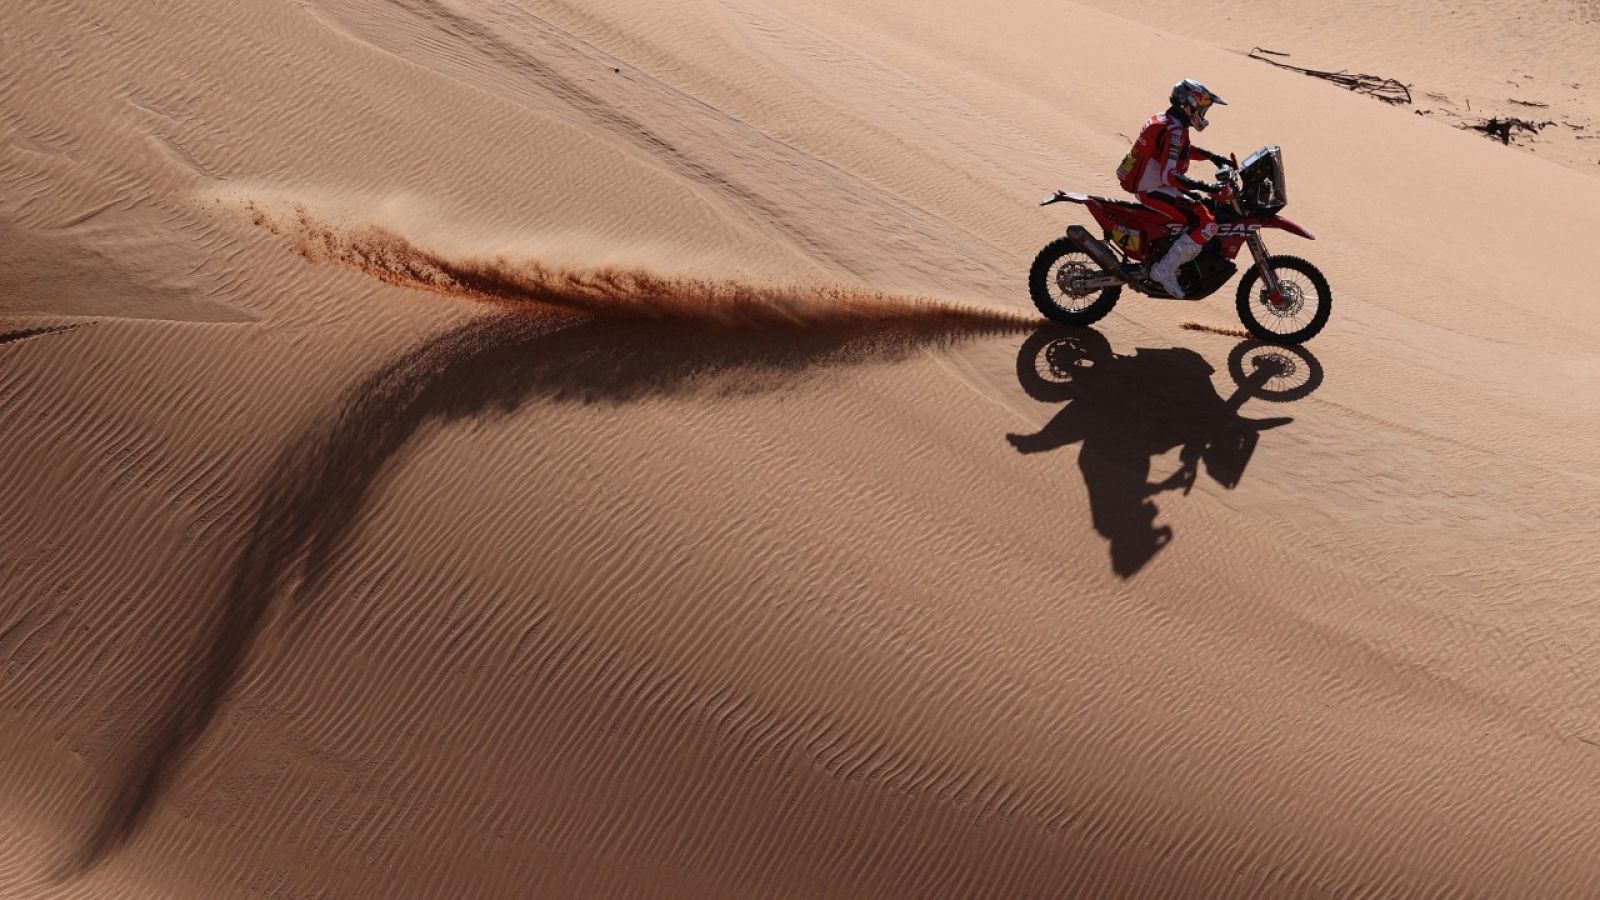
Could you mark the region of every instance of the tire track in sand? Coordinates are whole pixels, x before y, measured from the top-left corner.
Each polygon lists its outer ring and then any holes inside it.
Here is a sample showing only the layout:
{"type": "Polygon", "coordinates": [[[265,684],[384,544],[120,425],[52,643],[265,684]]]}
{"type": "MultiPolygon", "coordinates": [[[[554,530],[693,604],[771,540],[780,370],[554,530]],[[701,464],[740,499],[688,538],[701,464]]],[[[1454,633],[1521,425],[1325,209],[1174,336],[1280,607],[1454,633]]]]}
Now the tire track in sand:
{"type": "Polygon", "coordinates": [[[952,240],[949,220],[841,166],[787,142],[582,40],[532,11],[513,5],[469,10],[435,0],[381,0],[365,12],[313,1],[307,8],[323,24],[350,38],[447,77],[470,82],[519,106],[553,116],[587,132],[605,133],[679,178],[705,189],[728,214],[857,279],[872,282],[924,283],[931,273],[943,273],[945,284],[962,291],[989,291],[1011,281],[1011,274],[995,262],[1009,257],[1010,249],[969,231],[952,240]],[[632,100],[616,99],[599,74],[626,67],[637,79],[632,100]],[[872,242],[860,241],[862,232],[876,236],[872,242]]]}

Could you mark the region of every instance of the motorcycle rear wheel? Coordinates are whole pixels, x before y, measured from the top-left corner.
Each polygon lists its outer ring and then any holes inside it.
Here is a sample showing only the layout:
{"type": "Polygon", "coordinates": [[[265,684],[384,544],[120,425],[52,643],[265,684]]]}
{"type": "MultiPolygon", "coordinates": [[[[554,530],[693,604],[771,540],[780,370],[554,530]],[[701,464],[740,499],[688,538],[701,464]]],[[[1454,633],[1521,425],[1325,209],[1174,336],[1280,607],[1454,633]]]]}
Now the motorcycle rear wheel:
{"type": "Polygon", "coordinates": [[[1267,259],[1279,279],[1284,294],[1282,303],[1273,305],[1257,266],[1248,269],[1240,280],[1236,306],[1240,321],[1253,337],[1264,342],[1283,345],[1300,344],[1310,339],[1322,330],[1331,315],[1332,295],[1326,279],[1316,267],[1304,259],[1292,256],[1272,256],[1267,259]]]}
{"type": "Polygon", "coordinates": [[[1071,326],[1086,326],[1104,318],[1116,304],[1121,292],[1121,286],[1105,288],[1096,295],[1077,295],[1066,289],[1064,282],[1075,270],[1089,274],[1101,272],[1100,267],[1069,238],[1064,237],[1047,244],[1036,257],[1029,272],[1029,290],[1032,301],[1041,314],[1052,321],[1071,326]]]}

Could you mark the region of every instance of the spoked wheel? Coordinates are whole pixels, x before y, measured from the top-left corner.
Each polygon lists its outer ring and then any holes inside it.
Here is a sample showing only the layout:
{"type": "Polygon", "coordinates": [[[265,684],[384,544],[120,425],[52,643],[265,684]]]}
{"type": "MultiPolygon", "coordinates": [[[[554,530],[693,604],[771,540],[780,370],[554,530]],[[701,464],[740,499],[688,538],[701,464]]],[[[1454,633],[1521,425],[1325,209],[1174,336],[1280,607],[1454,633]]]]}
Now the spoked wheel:
{"type": "Polygon", "coordinates": [[[1085,326],[1097,321],[1109,313],[1117,301],[1121,291],[1120,286],[1099,289],[1085,286],[1087,280],[1104,274],[1099,266],[1069,238],[1061,238],[1046,246],[1037,256],[1030,270],[1029,281],[1030,295],[1036,307],[1048,319],[1066,325],[1085,326]]]}
{"type": "Polygon", "coordinates": [[[1086,377],[1092,378],[1097,367],[1106,365],[1112,358],[1111,346],[1105,337],[1093,329],[1046,325],[1029,336],[1019,349],[1016,363],[1018,380],[1029,396],[1043,403],[1061,403],[1073,398],[1078,381],[1086,377]]]}
{"type": "Polygon", "coordinates": [[[1280,292],[1275,297],[1261,278],[1259,268],[1250,268],[1241,279],[1238,290],[1237,311],[1243,325],[1256,339],[1275,344],[1299,344],[1314,336],[1324,327],[1331,313],[1331,291],[1326,280],[1317,268],[1305,260],[1290,256],[1271,256],[1269,261],[1279,282],[1280,292]]]}
{"type": "Polygon", "coordinates": [[[1230,354],[1228,362],[1230,374],[1237,385],[1251,390],[1249,397],[1273,402],[1292,402],[1308,396],[1322,384],[1324,373],[1321,364],[1309,350],[1299,346],[1273,344],[1250,340],[1239,343],[1230,354]]]}

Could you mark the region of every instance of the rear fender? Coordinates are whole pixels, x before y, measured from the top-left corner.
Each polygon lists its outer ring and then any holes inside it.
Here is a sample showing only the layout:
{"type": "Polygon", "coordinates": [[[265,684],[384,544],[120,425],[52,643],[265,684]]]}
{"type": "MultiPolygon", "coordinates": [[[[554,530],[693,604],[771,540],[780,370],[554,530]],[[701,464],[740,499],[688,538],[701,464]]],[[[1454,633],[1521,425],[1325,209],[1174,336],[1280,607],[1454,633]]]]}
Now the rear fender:
{"type": "Polygon", "coordinates": [[[1100,202],[1099,198],[1075,192],[1057,191],[1042,202],[1040,206],[1063,202],[1070,202],[1086,206],[1095,220],[1103,230],[1110,232],[1114,224],[1104,203],[1100,202]]]}
{"type": "Polygon", "coordinates": [[[1105,205],[1098,202],[1093,198],[1089,198],[1085,204],[1092,216],[1103,232],[1109,233],[1113,228],[1115,224],[1105,205]]]}
{"type": "Polygon", "coordinates": [[[1092,198],[1085,194],[1057,190],[1042,200],[1039,206],[1046,206],[1062,202],[1069,202],[1087,205],[1092,198]]]}

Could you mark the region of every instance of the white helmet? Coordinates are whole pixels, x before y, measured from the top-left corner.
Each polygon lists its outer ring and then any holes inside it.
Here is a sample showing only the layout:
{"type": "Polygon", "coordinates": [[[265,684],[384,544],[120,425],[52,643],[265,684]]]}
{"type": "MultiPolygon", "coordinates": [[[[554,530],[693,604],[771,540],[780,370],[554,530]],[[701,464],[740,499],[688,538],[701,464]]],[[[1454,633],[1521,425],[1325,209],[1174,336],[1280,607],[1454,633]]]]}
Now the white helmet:
{"type": "Polygon", "coordinates": [[[1170,98],[1171,105],[1184,113],[1190,124],[1198,130],[1204,131],[1209,124],[1205,114],[1213,104],[1228,105],[1225,101],[1200,82],[1190,79],[1185,79],[1174,86],[1170,98]]]}

